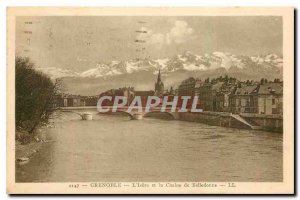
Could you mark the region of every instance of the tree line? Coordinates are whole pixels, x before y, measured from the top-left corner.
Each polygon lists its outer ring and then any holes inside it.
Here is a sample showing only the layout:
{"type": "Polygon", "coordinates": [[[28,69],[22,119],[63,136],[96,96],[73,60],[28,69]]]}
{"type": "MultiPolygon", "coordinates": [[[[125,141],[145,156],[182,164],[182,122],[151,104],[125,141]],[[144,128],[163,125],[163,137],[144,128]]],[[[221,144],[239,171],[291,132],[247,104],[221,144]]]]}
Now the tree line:
{"type": "Polygon", "coordinates": [[[55,100],[55,95],[57,95],[59,91],[59,85],[60,85],[58,80],[53,81],[46,75],[42,73],[35,70],[34,65],[28,58],[16,57],[15,62],[15,92],[16,90],[15,99],[15,120],[16,130],[18,134],[16,134],[16,139],[22,143],[26,143],[32,140],[36,134],[36,129],[42,125],[48,123],[51,115],[55,109],[52,105],[55,100]]]}

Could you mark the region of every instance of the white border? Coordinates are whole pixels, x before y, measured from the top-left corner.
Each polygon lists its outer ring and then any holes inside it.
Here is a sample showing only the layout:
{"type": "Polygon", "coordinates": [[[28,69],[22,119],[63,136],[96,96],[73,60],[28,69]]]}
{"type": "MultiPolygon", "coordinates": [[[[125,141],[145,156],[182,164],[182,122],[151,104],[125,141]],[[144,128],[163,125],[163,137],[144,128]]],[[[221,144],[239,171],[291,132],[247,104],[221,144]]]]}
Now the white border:
{"type": "MultiPolygon", "coordinates": [[[[153,6],[293,6],[296,8],[300,8],[300,1],[296,0],[275,0],[271,1],[267,0],[255,0],[247,1],[233,0],[229,2],[222,0],[199,1],[187,0],[175,0],[163,1],[159,0],[143,1],[136,0],[132,1],[114,0],[104,0],[100,1],[88,0],[78,0],[74,1],[66,0],[45,0],[41,1],[29,0],[26,1],[22,0],[11,0],[9,1],[2,1],[0,5],[0,24],[3,24],[0,27],[0,44],[2,44],[0,48],[0,53],[1,57],[0,62],[2,67],[0,69],[0,77],[1,83],[0,85],[1,93],[5,95],[0,99],[1,110],[0,115],[0,125],[2,136],[0,145],[1,149],[1,156],[0,176],[4,178],[2,178],[0,182],[0,188],[1,190],[0,195],[1,199],[8,199],[9,197],[6,193],[6,180],[4,177],[6,177],[6,165],[4,164],[6,161],[6,134],[4,134],[6,131],[6,113],[4,112],[6,109],[6,66],[6,45],[6,27],[3,25],[6,24],[6,7],[9,6],[80,6],[153,6]]],[[[218,198],[218,196],[216,197],[201,197],[205,199],[218,198]]],[[[49,199],[56,199],[62,197],[49,197],[49,199]]],[[[300,120],[298,117],[296,124],[300,124],[300,120]]],[[[299,78],[300,73],[298,69],[297,75],[299,78]]],[[[44,197],[38,197],[34,199],[41,199],[44,197]]],[[[81,197],[78,199],[86,199],[86,197],[81,197]]],[[[112,199],[109,197],[101,197],[107,199],[112,199]]],[[[299,184],[298,184],[297,190],[299,193],[299,184]]],[[[258,199],[262,199],[265,197],[258,197],[258,199]]],[[[299,85],[297,81],[297,88],[299,88],[299,85]]],[[[298,135],[298,145],[300,140],[298,135]]],[[[299,19],[296,24],[299,25],[299,19]]],[[[299,57],[299,51],[296,56],[299,57]]],[[[233,199],[233,197],[229,197],[228,199],[233,199]]],[[[113,198],[121,198],[119,197],[112,197],[113,198]]],[[[288,197],[284,197],[285,199],[290,198],[288,197]]],[[[158,198],[156,197],[149,197],[152,198],[158,198]]],[[[298,155],[299,158],[299,152],[298,155]]]]}

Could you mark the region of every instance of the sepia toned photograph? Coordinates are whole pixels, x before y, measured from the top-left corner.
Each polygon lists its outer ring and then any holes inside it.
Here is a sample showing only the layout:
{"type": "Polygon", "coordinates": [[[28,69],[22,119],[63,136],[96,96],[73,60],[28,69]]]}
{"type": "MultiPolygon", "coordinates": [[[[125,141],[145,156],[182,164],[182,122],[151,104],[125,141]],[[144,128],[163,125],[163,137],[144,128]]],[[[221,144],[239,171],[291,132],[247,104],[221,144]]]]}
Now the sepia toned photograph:
{"type": "Polygon", "coordinates": [[[9,8],[7,12],[8,39],[7,94],[8,101],[7,162],[8,170],[7,175],[8,193],[24,194],[37,193],[99,193],[124,194],[128,193],[159,194],[165,193],[216,194],[241,193],[290,194],[294,193],[294,104],[293,9],[287,8],[109,8],[9,8]]]}

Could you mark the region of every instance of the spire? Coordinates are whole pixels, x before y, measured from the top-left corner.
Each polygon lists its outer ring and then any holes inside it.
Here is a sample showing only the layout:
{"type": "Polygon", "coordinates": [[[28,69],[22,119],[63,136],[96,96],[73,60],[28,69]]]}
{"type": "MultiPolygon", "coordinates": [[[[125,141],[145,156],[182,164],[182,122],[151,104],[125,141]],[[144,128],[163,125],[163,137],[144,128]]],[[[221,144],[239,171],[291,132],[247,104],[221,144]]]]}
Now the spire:
{"type": "Polygon", "coordinates": [[[157,82],[155,84],[155,92],[158,92],[158,94],[162,94],[164,90],[164,85],[161,79],[161,75],[160,70],[159,68],[158,78],[157,76],[157,82]]]}
{"type": "Polygon", "coordinates": [[[157,83],[161,82],[161,77],[160,70],[159,68],[158,78],[157,79],[157,83]]]}

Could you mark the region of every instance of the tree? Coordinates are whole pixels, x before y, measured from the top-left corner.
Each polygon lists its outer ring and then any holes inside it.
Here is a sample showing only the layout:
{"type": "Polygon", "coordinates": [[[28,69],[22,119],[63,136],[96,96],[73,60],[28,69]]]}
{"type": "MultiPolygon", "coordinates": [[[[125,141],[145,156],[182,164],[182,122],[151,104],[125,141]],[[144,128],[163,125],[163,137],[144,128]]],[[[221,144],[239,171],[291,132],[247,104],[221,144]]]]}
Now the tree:
{"type": "Polygon", "coordinates": [[[237,85],[238,88],[241,88],[241,82],[239,81],[237,85]]]}
{"type": "Polygon", "coordinates": [[[280,79],[279,78],[275,78],[274,81],[274,83],[280,83],[280,79]]]}
{"type": "Polygon", "coordinates": [[[228,82],[229,78],[228,80],[228,75],[226,75],[225,78],[225,83],[229,83],[228,82]]]}
{"type": "Polygon", "coordinates": [[[16,70],[15,75],[15,86],[16,94],[15,98],[16,130],[21,131],[25,131],[32,139],[35,134],[35,131],[38,126],[44,123],[47,123],[51,114],[56,109],[52,107],[55,96],[57,95],[60,82],[58,81],[53,82],[50,78],[41,72],[37,72],[34,68],[34,64],[30,62],[28,58],[16,57],[15,62],[15,66],[16,70]]]}

